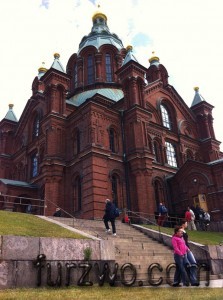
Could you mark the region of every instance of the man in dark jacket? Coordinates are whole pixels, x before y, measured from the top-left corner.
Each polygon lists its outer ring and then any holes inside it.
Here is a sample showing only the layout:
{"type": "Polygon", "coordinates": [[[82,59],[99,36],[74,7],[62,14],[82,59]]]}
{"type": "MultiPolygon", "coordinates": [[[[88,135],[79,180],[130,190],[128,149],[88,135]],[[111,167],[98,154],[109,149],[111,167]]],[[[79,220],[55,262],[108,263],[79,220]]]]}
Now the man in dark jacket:
{"type": "Polygon", "coordinates": [[[112,203],[110,199],[106,199],[105,202],[106,204],[105,209],[105,213],[103,218],[106,230],[107,233],[111,232],[111,231],[108,224],[109,220],[111,222],[112,230],[113,235],[116,236],[116,232],[115,219],[115,209],[116,209],[114,204],[112,203]]]}
{"type": "Polygon", "coordinates": [[[160,201],[159,208],[159,213],[157,222],[158,226],[164,226],[164,224],[168,216],[168,211],[164,204],[161,202],[160,201]]]}

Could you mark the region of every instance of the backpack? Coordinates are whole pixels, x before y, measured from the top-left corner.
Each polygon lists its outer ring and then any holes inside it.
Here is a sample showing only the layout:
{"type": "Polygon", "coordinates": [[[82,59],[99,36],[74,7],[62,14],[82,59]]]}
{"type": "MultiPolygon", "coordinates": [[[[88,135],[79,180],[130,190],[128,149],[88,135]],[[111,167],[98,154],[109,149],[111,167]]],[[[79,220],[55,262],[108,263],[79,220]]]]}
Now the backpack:
{"type": "Polygon", "coordinates": [[[162,209],[162,213],[167,213],[168,212],[166,207],[164,206],[163,205],[161,211],[162,209]]]}
{"type": "Polygon", "coordinates": [[[120,213],[118,208],[115,208],[115,213],[114,211],[115,217],[119,217],[120,213]]]}

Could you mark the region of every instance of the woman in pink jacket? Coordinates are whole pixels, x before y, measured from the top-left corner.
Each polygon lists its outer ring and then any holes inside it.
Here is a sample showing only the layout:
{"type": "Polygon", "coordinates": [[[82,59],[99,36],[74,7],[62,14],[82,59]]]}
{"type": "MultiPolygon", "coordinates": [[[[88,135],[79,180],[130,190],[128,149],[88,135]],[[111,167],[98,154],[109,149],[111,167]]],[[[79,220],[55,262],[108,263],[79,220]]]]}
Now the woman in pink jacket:
{"type": "Polygon", "coordinates": [[[178,226],[174,229],[174,234],[172,238],[172,244],[174,252],[174,258],[176,265],[176,271],[174,275],[174,281],[173,286],[179,286],[179,281],[178,283],[177,278],[181,278],[182,281],[184,286],[188,286],[189,282],[186,270],[185,269],[185,265],[188,263],[187,258],[187,252],[189,249],[186,245],[184,239],[182,238],[183,232],[182,228],[178,226]]]}

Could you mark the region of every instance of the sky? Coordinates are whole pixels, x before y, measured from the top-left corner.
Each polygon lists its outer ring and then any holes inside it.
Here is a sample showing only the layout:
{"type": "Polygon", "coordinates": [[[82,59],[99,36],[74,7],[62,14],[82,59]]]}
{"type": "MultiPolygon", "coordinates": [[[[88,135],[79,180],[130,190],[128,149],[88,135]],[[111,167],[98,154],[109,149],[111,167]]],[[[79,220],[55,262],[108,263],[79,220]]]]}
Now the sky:
{"type": "MultiPolygon", "coordinates": [[[[65,69],[70,56],[78,51],[79,44],[83,36],[90,33],[92,26],[92,16],[98,9],[97,5],[101,4],[99,10],[106,14],[108,27],[112,33],[116,33],[122,40],[124,46],[132,45],[134,55],[140,64],[148,69],[149,65],[148,59],[152,56],[152,50],[160,58],[160,62],[166,67],[169,75],[169,82],[177,91],[190,108],[194,95],[194,87],[198,85],[200,93],[207,102],[214,106],[213,113],[216,139],[223,142],[222,118],[223,114],[223,0],[103,0],[99,1],[89,0],[8,0],[0,2],[0,102],[0,121],[4,118],[8,110],[8,104],[14,104],[13,110],[18,119],[19,119],[28,100],[32,95],[31,90],[32,82],[38,74],[38,69],[44,61],[46,68],[50,68],[54,60],[53,56],[57,51],[60,55],[60,60],[65,69]]],[[[223,144],[220,149],[223,151],[223,144]]]]}

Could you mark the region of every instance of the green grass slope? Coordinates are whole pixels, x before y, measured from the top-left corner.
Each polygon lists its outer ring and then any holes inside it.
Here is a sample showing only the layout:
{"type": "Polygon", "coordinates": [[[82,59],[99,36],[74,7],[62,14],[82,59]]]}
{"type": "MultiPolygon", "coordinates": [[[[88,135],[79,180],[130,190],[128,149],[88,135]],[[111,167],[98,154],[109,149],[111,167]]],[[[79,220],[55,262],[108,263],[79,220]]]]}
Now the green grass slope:
{"type": "MultiPolygon", "coordinates": [[[[219,232],[201,231],[191,231],[187,230],[187,232],[189,236],[189,240],[195,242],[205,245],[219,245],[221,242],[223,245],[223,233],[219,232]]],[[[163,233],[170,234],[168,235],[173,235],[174,230],[173,228],[161,227],[160,226],[160,231],[163,233]]],[[[155,230],[159,231],[159,227],[158,226],[150,225],[145,225],[145,227],[155,230]]]]}
{"type": "Polygon", "coordinates": [[[0,235],[10,235],[21,236],[44,237],[50,237],[65,238],[86,239],[86,237],[68,230],[56,224],[51,223],[41,219],[34,215],[22,213],[10,212],[4,211],[0,211],[0,235]]]}

